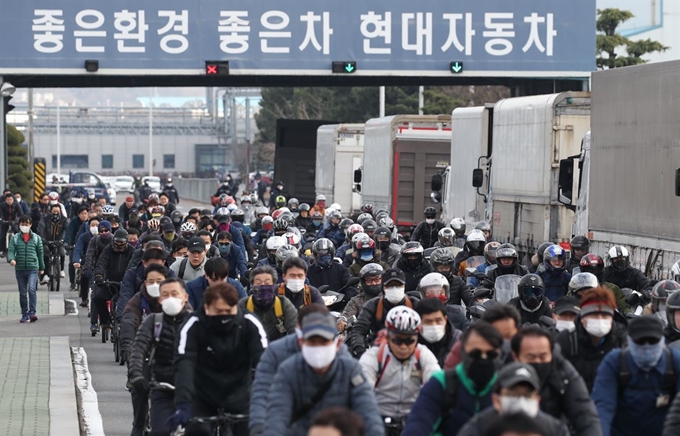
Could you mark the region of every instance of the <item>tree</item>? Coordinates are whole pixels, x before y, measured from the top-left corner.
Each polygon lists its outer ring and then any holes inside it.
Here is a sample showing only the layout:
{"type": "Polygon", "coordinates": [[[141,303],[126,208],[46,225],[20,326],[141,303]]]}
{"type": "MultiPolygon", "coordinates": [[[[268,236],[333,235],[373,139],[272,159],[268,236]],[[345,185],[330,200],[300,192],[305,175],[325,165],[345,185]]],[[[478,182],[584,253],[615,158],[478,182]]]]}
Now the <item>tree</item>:
{"type": "Polygon", "coordinates": [[[663,46],[660,42],[649,39],[636,41],[632,41],[616,32],[617,28],[626,21],[634,17],[630,11],[613,8],[597,9],[598,16],[596,24],[597,31],[602,33],[597,35],[596,44],[598,54],[596,62],[598,68],[605,69],[642,64],[648,62],[641,57],[648,53],[666,51],[669,47],[663,46]],[[619,54],[624,50],[626,55],[619,54]]]}
{"type": "Polygon", "coordinates": [[[25,136],[12,125],[7,125],[7,136],[8,172],[9,188],[13,191],[20,191],[23,198],[30,198],[33,175],[28,169],[27,151],[22,145],[25,140],[25,136]]]}

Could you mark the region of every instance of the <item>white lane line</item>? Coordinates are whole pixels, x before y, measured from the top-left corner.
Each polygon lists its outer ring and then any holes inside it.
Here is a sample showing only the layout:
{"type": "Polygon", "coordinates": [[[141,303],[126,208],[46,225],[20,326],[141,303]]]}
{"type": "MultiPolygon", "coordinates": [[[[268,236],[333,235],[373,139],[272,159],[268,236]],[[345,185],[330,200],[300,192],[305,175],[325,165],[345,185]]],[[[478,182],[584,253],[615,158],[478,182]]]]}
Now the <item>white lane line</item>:
{"type": "Polygon", "coordinates": [[[73,361],[76,377],[76,386],[80,397],[79,408],[83,431],[86,436],[104,436],[103,424],[101,415],[99,410],[97,394],[92,385],[92,377],[88,367],[86,351],[81,347],[72,347],[73,361]]]}

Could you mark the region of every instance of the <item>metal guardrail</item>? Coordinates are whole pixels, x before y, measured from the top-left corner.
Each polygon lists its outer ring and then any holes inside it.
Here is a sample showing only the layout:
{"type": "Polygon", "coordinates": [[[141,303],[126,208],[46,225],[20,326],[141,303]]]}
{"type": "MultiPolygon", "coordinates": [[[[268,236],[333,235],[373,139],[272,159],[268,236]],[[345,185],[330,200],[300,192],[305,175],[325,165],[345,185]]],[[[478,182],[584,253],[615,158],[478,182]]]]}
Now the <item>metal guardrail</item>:
{"type": "Polygon", "coordinates": [[[215,178],[211,179],[178,178],[174,178],[173,182],[178,191],[183,199],[189,199],[193,201],[210,203],[210,199],[217,189],[219,185],[219,180],[215,178]]]}

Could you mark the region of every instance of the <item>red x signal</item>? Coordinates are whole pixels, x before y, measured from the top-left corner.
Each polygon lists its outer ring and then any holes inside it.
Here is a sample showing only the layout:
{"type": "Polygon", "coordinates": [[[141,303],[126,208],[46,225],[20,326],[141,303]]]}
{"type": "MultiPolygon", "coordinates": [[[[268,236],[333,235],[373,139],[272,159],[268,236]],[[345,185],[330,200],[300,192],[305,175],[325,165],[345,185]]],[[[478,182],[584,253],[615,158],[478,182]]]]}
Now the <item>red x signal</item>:
{"type": "Polygon", "coordinates": [[[217,65],[206,65],[206,74],[209,75],[215,75],[218,73],[217,69],[217,65]]]}
{"type": "Polygon", "coordinates": [[[213,75],[224,76],[229,75],[229,61],[205,61],[205,75],[213,75]]]}

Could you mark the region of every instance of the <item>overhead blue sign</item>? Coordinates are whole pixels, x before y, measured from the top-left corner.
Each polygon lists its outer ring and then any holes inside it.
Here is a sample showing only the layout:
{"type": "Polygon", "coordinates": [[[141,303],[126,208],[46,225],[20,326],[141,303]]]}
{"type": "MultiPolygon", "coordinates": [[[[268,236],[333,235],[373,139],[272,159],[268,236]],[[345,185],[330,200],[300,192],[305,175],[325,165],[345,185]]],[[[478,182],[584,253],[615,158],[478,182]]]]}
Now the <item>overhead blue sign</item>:
{"type": "Polygon", "coordinates": [[[416,2],[405,0],[298,0],[285,2],[270,0],[144,0],[93,1],[89,0],[4,1],[0,18],[0,74],[85,74],[82,63],[87,59],[99,60],[99,74],[205,74],[205,61],[229,60],[229,74],[331,74],[332,61],[356,62],[356,75],[395,75],[428,76],[451,75],[450,64],[455,61],[466,64],[463,75],[581,77],[595,69],[595,0],[459,0],[455,1],[423,0],[416,2]]]}

